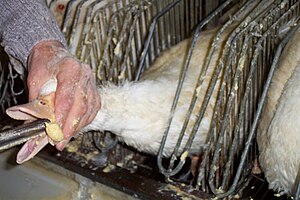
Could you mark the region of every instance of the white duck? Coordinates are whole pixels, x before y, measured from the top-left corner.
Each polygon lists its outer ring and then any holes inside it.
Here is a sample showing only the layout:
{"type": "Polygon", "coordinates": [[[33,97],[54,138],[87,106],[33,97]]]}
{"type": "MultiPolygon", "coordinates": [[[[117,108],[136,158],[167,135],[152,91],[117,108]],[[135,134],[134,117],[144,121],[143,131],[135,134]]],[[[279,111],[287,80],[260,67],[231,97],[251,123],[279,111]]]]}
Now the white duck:
{"type": "MultiPolygon", "coordinates": [[[[190,39],[187,39],[163,53],[148,70],[145,71],[139,82],[127,82],[120,86],[109,84],[99,88],[99,94],[101,98],[101,108],[93,122],[84,128],[84,131],[93,130],[105,130],[113,132],[123,141],[128,145],[133,147],[140,151],[152,154],[157,154],[167,122],[181,70],[184,64],[185,58],[189,48],[190,39]]],[[[190,68],[187,75],[173,120],[171,125],[164,152],[164,156],[170,156],[176,144],[192,95],[194,91],[196,82],[207,53],[210,47],[211,41],[216,32],[216,30],[202,32],[194,50],[190,64],[190,68]]],[[[230,29],[220,39],[206,76],[202,85],[197,90],[199,98],[184,136],[180,151],[182,151],[191,131],[196,118],[196,113],[200,108],[213,72],[215,68],[224,41],[232,29],[230,29]]],[[[7,114],[14,118],[21,119],[28,119],[24,116],[39,118],[50,118],[47,112],[53,103],[46,103],[42,103],[39,100],[26,104],[13,107],[7,110],[7,114]],[[40,111],[46,108],[46,112],[40,111]]],[[[192,152],[199,153],[199,149],[204,145],[210,125],[217,93],[217,89],[213,94],[199,129],[192,145],[192,152]]],[[[46,134],[42,138],[27,142],[19,152],[17,158],[17,162],[21,163],[31,158],[48,143],[46,134]]],[[[41,92],[45,95],[55,91],[56,85],[56,80],[50,80],[41,92]]],[[[53,117],[53,111],[49,115],[53,117]]]]}
{"type": "Polygon", "coordinates": [[[269,188],[282,193],[291,194],[293,191],[297,181],[296,177],[300,175],[300,106],[300,30],[298,30],[286,46],[282,54],[267,94],[265,105],[258,128],[257,138],[260,154],[259,161],[266,178],[269,183],[269,188]]]}

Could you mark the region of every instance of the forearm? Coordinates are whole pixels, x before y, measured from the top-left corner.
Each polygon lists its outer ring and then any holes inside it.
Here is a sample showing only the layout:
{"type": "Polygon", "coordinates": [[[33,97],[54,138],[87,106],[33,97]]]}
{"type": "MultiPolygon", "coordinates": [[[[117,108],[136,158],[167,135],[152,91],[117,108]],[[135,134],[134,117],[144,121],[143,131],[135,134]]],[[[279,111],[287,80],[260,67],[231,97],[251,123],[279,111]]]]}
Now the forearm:
{"type": "Polygon", "coordinates": [[[46,5],[37,0],[0,0],[0,36],[1,44],[4,48],[7,53],[15,58],[20,61],[21,61],[24,66],[27,67],[27,60],[31,50],[37,43],[42,41],[49,40],[56,40],[60,42],[66,47],[66,43],[64,37],[59,28],[52,14],[49,10],[46,5]]]}

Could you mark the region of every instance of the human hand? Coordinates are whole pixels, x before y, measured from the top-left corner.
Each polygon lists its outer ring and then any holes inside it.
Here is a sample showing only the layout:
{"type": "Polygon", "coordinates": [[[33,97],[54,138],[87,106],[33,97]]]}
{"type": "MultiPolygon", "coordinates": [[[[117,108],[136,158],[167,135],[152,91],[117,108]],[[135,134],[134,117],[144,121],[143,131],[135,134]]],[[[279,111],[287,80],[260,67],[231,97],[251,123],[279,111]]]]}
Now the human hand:
{"type": "Polygon", "coordinates": [[[82,63],[73,56],[57,41],[43,41],[34,46],[28,60],[28,76],[27,83],[29,91],[29,100],[31,101],[39,97],[39,93],[43,85],[50,79],[57,78],[57,88],[55,94],[54,108],[55,120],[60,126],[64,134],[64,140],[56,144],[57,150],[62,150],[72,137],[78,131],[92,121],[100,108],[100,98],[96,88],[96,82],[89,66],[82,63]]]}

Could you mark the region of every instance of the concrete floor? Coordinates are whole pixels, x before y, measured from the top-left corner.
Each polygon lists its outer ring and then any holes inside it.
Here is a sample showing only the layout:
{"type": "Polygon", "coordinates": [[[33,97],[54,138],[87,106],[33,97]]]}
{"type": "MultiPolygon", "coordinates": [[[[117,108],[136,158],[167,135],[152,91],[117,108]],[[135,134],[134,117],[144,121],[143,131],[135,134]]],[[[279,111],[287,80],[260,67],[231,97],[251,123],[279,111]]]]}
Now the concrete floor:
{"type": "Polygon", "coordinates": [[[131,199],[135,198],[126,194],[101,184],[97,183],[54,164],[36,157],[36,158],[21,165],[15,164],[16,150],[13,149],[0,153],[0,200],[59,200],[70,200],[85,200],[89,199],[96,200],[131,199]]]}

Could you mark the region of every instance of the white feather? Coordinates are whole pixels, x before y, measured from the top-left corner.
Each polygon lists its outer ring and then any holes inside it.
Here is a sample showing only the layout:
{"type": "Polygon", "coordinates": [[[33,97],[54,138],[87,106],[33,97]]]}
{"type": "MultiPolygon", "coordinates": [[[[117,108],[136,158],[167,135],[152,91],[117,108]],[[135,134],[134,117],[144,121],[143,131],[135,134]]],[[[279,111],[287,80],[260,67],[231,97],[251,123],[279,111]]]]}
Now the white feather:
{"type": "Polygon", "coordinates": [[[39,95],[44,96],[45,96],[51,93],[56,91],[57,85],[57,79],[56,79],[52,78],[54,79],[49,79],[43,86],[39,94],[39,95]]]}
{"type": "Polygon", "coordinates": [[[258,129],[257,141],[259,146],[260,154],[259,162],[269,183],[269,187],[279,192],[290,194],[293,190],[296,183],[296,178],[300,169],[300,101],[300,31],[297,31],[294,37],[289,41],[282,54],[277,68],[275,72],[268,92],[264,110],[262,114],[260,123],[258,129]]]}

